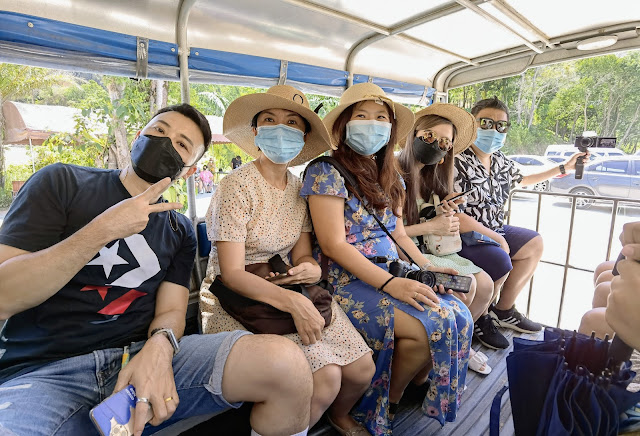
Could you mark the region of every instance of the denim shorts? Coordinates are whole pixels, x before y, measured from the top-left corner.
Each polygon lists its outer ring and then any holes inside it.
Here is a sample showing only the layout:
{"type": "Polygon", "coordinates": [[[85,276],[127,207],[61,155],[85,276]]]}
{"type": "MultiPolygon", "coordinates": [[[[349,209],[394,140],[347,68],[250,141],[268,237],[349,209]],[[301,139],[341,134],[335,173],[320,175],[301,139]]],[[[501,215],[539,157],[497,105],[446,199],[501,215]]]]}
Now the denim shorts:
{"type": "MultiPolygon", "coordinates": [[[[111,394],[115,386],[121,366],[123,348],[99,350],[89,354],[64,359],[38,367],[31,371],[4,382],[0,387],[0,436],[11,435],[27,436],[38,435],[97,435],[98,433],[90,419],[88,411],[111,394]]],[[[239,338],[250,333],[245,331],[234,331],[216,334],[184,336],[180,341],[180,351],[173,359],[174,378],[180,401],[177,409],[172,418],[153,430],[163,428],[183,419],[194,416],[211,414],[231,408],[238,408],[243,403],[228,403],[222,395],[222,376],[225,363],[232,347],[239,338]]],[[[137,342],[130,345],[131,357],[141,349],[145,342],[137,342]]],[[[152,432],[148,424],[144,434],[152,432]]]]}

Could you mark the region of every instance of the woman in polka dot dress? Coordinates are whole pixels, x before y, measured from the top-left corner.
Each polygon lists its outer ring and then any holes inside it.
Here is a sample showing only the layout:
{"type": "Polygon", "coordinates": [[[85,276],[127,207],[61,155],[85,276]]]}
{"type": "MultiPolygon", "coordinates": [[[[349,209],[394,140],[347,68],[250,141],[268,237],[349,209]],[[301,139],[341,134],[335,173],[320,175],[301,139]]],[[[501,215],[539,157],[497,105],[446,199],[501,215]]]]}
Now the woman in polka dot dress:
{"type": "Polygon", "coordinates": [[[329,149],[328,134],[320,119],[310,108],[305,95],[291,86],[277,85],[262,93],[240,97],[229,106],[224,118],[224,134],[256,160],[242,166],[223,179],[213,197],[206,218],[209,238],[213,243],[205,280],[200,293],[203,333],[243,329],[242,325],[224,311],[208,288],[218,274],[227,287],[244,296],[266,303],[291,314],[298,332],[287,336],[302,348],[313,371],[314,389],[311,406],[310,427],[314,425],[328,408],[328,420],[341,434],[368,435],[368,431],[349,416],[349,411],[367,388],[375,370],[370,349],[335,301],[332,305],[332,319],[329,326],[324,327],[325,321],[313,304],[301,294],[284,289],[278,285],[318,282],[321,276],[321,269],[312,256],[311,241],[311,225],[305,201],[299,196],[301,181],[286,168],[314,157],[329,149]],[[245,271],[245,265],[266,262],[276,253],[292,265],[286,276],[273,278],[268,281],[245,271]]]}

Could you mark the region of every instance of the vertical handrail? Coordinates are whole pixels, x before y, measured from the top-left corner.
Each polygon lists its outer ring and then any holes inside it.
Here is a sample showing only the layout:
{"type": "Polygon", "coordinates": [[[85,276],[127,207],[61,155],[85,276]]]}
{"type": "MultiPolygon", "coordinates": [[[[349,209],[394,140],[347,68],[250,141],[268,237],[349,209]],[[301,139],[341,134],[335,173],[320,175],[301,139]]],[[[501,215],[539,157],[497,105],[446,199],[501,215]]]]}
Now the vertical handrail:
{"type": "MultiPolygon", "coordinates": [[[[182,103],[190,103],[189,74],[188,62],[190,49],[187,38],[187,25],[192,6],[196,3],[197,0],[181,0],[178,17],[176,24],[176,36],[178,47],[178,51],[181,91],[181,99],[182,103]]],[[[193,175],[186,180],[187,188],[187,196],[189,217],[194,227],[197,223],[195,184],[194,176],[193,175]]]]}
{"type": "Polygon", "coordinates": [[[614,200],[613,203],[612,213],[611,220],[609,235],[607,250],[606,256],[606,260],[609,261],[610,259],[613,236],[617,215],[618,205],[618,200],[614,200]]]}
{"type": "MultiPolygon", "coordinates": [[[[537,207],[536,226],[535,231],[539,234],[540,221],[542,196],[541,192],[538,192],[537,195],[538,196],[537,207]]],[[[532,299],[533,285],[533,281],[535,273],[531,277],[529,283],[529,292],[527,300],[527,305],[526,314],[529,318],[530,312],[532,299]]]]}
{"type": "MultiPolygon", "coordinates": [[[[187,37],[187,26],[191,9],[197,0],[181,0],[176,25],[176,37],[178,48],[178,55],[181,90],[181,99],[182,103],[190,103],[189,68],[188,64],[190,49],[187,37]]],[[[186,180],[187,191],[188,217],[196,231],[197,219],[195,181],[194,174],[186,180]]],[[[203,276],[203,271],[196,255],[195,265],[197,280],[201,280],[203,276]]],[[[196,283],[196,289],[200,287],[200,283],[196,283]]],[[[196,240],[198,240],[198,234],[195,230],[196,240]]]]}
{"type": "Polygon", "coordinates": [[[561,320],[566,288],[566,281],[568,273],[570,257],[574,222],[577,201],[575,197],[571,203],[571,215],[569,227],[569,232],[567,244],[567,250],[564,268],[563,276],[563,280],[561,293],[559,310],[556,327],[559,327],[561,320]]]}
{"type": "MultiPolygon", "coordinates": [[[[571,214],[569,226],[569,236],[567,244],[567,251],[564,265],[550,261],[542,260],[540,262],[564,268],[563,279],[559,310],[556,327],[559,327],[562,319],[562,315],[566,291],[567,278],[569,269],[593,272],[592,270],[571,266],[569,262],[571,254],[571,248],[576,211],[577,202],[577,198],[595,201],[598,200],[602,201],[613,202],[613,207],[609,232],[607,251],[607,260],[610,259],[619,203],[625,203],[634,204],[640,206],[640,200],[590,195],[584,195],[564,193],[537,192],[538,200],[538,205],[536,223],[536,231],[539,231],[539,226],[541,214],[541,206],[542,196],[557,197],[568,198],[571,202],[571,214]]],[[[533,194],[533,192],[519,189],[511,191],[508,198],[508,212],[506,216],[506,223],[510,224],[512,205],[512,198],[516,193],[533,194]]],[[[529,316],[533,290],[533,280],[530,285],[527,307],[527,316],[529,316]]]]}

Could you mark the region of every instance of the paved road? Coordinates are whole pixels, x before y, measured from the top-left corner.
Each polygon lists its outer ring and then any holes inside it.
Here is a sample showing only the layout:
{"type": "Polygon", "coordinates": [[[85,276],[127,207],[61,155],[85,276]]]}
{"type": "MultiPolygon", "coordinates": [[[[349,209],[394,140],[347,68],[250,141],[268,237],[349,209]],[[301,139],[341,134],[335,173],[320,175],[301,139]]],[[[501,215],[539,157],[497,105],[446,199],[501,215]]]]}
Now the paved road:
{"type": "MultiPolygon", "coordinates": [[[[611,221],[611,204],[597,204],[586,210],[576,210],[569,262],[570,266],[592,270],[600,263],[605,260],[611,221]]],[[[571,207],[568,200],[554,197],[545,197],[542,202],[542,209],[539,231],[543,237],[545,246],[542,260],[564,264],[567,257],[567,248],[571,207]]],[[[547,324],[556,325],[564,272],[563,267],[541,263],[537,270],[534,280],[531,314],[534,319],[547,324]]],[[[567,281],[561,327],[571,329],[578,328],[581,316],[590,308],[593,294],[592,273],[574,270],[568,270],[567,281]]],[[[537,198],[529,195],[520,195],[514,199],[510,224],[536,229],[537,198]]],[[[611,252],[611,259],[615,259],[621,248],[618,238],[624,223],[640,220],[640,207],[620,207],[614,229],[614,237],[611,252]]],[[[528,286],[518,299],[517,306],[523,309],[527,307],[528,286]]]]}

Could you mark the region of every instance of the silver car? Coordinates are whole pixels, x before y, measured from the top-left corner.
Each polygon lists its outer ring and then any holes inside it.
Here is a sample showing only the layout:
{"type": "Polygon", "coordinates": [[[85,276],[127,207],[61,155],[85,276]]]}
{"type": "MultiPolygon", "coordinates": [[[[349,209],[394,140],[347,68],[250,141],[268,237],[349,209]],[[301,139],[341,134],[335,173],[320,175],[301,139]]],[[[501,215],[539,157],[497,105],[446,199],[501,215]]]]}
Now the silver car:
{"type": "MultiPolygon", "coordinates": [[[[629,157],[601,159],[585,165],[583,178],[577,181],[573,174],[559,175],[550,180],[550,191],[552,192],[625,198],[636,200],[640,199],[640,156],[627,156],[629,157]]],[[[575,206],[582,208],[589,208],[594,200],[578,199],[575,206]]]]}
{"type": "MultiPolygon", "coordinates": [[[[542,156],[532,155],[509,155],[508,157],[515,162],[517,166],[524,176],[543,172],[551,168],[557,168],[558,164],[542,156]]],[[[545,180],[532,186],[523,186],[522,188],[526,189],[530,188],[536,191],[540,191],[544,192],[549,190],[549,181],[545,180]]]]}

